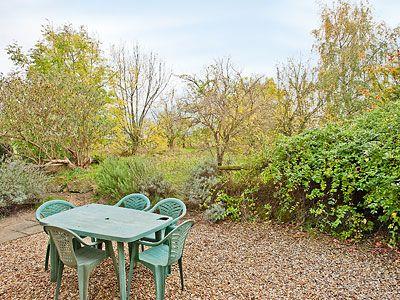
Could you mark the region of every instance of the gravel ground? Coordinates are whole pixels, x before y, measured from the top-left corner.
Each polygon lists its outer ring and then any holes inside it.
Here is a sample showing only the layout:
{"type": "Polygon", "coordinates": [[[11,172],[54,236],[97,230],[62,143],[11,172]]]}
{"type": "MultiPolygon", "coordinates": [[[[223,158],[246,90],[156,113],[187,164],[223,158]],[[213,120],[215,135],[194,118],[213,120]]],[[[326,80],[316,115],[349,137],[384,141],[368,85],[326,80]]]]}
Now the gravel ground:
{"type": "MultiPolygon", "coordinates": [[[[167,280],[166,299],[396,299],[400,299],[400,270],[398,257],[393,252],[381,253],[371,248],[344,244],[325,236],[311,237],[304,233],[285,227],[268,224],[225,223],[212,225],[202,221],[198,214],[191,217],[197,221],[187,241],[184,257],[184,265],[186,280],[186,291],[180,291],[179,278],[177,267],[173,267],[172,274],[167,280]]],[[[0,299],[52,299],[55,285],[49,282],[49,273],[44,271],[43,263],[47,238],[45,234],[41,233],[36,235],[8,242],[0,245],[0,299]]],[[[118,289],[110,259],[102,263],[93,273],[90,280],[90,299],[118,299],[118,289]]],[[[135,272],[131,295],[131,299],[155,299],[152,274],[140,265],[135,272]]],[[[63,278],[60,299],[79,299],[76,271],[66,267],[63,278]]]]}

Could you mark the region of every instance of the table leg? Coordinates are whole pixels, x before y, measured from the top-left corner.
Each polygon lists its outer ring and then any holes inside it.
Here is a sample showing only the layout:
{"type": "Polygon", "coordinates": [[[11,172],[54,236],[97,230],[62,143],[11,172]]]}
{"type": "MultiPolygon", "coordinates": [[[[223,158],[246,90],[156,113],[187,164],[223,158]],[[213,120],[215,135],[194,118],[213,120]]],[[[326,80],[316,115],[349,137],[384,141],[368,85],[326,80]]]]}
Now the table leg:
{"type": "Polygon", "coordinates": [[[119,286],[119,278],[118,263],[115,256],[113,248],[112,243],[111,241],[104,241],[106,250],[110,256],[112,260],[116,275],[117,280],[119,286]]]}
{"type": "Polygon", "coordinates": [[[126,283],[126,279],[125,260],[124,247],[124,243],[120,242],[117,243],[118,247],[118,256],[119,264],[118,262],[119,274],[120,294],[120,299],[122,300],[126,300],[127,298],[126,283]]]}
{"type": "Polygon", "coordinates": [[[52,282],[56,282],[57,280],[58,261],[59,260],[57,250],[55,245],[52,239],[50,239],[50,265],[51,263],[50,270],[50,281],[52,282]]]}

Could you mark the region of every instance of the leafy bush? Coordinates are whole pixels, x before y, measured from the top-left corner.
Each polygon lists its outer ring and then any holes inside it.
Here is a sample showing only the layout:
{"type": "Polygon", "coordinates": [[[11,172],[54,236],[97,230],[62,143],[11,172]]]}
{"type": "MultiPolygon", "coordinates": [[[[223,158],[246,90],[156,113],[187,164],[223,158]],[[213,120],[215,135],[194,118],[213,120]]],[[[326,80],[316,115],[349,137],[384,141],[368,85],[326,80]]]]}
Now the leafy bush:
{"type": "Polygon", "coordinates": [[[248,196],[247,191],[245,192],[238,196],[233,196],[229,195],[224,192],[220,192],[215,202],[216,203],[222,205],[225,209],[225,217],[229,217],[232,221],[239,221],[242,219],[252,220],[255,215],[255,200],[248,196]]]}
{"type": "Polygon", "coordinates": [[[175,191],[170,183],[160,174],[152,174],[140,183],[139,189],[141,193],[143,193],[149,197],[154,201],[157,201],[164,198],[171,197],[175,196],[175,191]]]}
{"type": "Polygon", "coordinates": [[[185,194],[189,202],[196,205],[201,206],[211,202],[213,196],[217,186],[219,182],[218,177],[218,171],[217,164],[212,161],[207,160],[197,165],[192,171],[189,178],[185,186],[185,194]]]}
{"type": "Polygon", "coordinates": [[[138,192],[144,193],[152,199],[163,197],[171,197],[172,189],[170,185],[151,163],[144,159],[139,157],[131,157],[127,158],[110,158],[105,160],[99,165],[95,179],[98,189],[100,195],[112,197],[115,201],[127,194],[138,192]]]}
{"type": "Polygon", "coordinates": [[[0,163],[0,207],[7,207],[15,205],[30,204],[34,204],[39,202],[45,193],[48,182],[48,177],[35,166],[16,160],[14,161],[8,160],[0,163]]]}
{"type": "Polygon", "coordinates": [[[384,227],[389,231],[392,244],[397,243],[399,238],[400,218],[400,102],[396,102],[370,112],[341,125],[331,125],[321,129],[310,130],[300,135],[279,138],[273,147],[266,149],[262,165],[264,166],[261,175],[265,186],[272,188],[270,196],[271,207],[278,208],[271,214],[279,220],[307,223],[344,238],[359,238],[365,234],[384,227]]]}
{"type": "Polygon", "coordinates": [[[226,217],[226,211],[224,207],[221,203],[213,203],[204,213],[204,218],[208,221],[215,223],[219,221],[224,220],[226,217]]]}

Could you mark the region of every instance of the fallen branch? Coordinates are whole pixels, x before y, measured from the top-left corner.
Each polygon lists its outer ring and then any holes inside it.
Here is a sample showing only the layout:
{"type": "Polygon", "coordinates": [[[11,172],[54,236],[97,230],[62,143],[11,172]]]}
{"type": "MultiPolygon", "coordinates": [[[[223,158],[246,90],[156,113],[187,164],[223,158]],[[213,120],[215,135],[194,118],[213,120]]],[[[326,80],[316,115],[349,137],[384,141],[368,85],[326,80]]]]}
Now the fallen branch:
{"type": "Polygon", "coordinates": [[[246,167],[240,166],[218,166],[218,170],[223,171],[237,171],[246,169],[246,167]]]}
{"type": "Polygon", "coordinates": [[[71,162],[68,158],[63,158],[65,159],[53,159],[46,162],[43,166],[44,168],[58,166],[67,166],[70,168],[74,168],[77,166],[71,162]]]}

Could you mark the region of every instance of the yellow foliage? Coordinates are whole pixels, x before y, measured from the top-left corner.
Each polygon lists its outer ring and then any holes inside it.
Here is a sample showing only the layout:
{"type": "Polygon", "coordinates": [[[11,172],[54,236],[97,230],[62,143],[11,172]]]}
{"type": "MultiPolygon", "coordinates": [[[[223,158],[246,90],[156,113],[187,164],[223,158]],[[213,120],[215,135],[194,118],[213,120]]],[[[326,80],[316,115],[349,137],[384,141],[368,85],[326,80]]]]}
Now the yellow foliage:
{"type": "Polygon", "coordinates": [[[145,127],[144,133],[143,144],[144,148],[149,151],[153,152],[160,153],[164,152],[168,150],[168,144],[167,140],[163,134],[163,130],[158,125],[153,122],[148,122],[145,127]]]}

